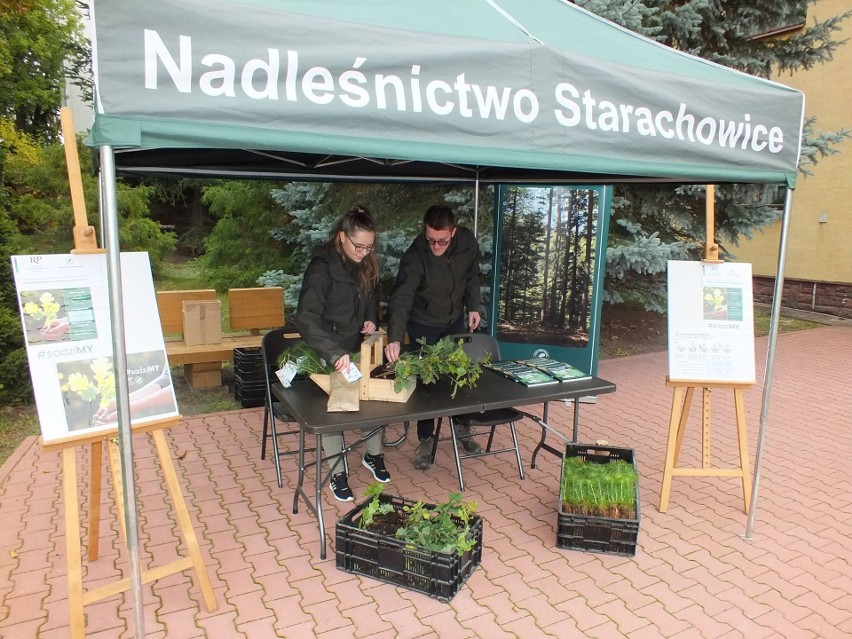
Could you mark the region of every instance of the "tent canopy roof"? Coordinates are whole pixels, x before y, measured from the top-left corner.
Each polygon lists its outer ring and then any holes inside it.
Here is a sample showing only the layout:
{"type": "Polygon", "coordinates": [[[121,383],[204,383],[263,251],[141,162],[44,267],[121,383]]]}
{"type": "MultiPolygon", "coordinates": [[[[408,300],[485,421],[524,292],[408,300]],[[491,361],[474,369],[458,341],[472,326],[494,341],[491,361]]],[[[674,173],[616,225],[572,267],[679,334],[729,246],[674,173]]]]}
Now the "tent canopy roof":
{"type": "Polygon", "coordinates": [[[117,169],[122,172],[304,179],[491,181],[498,182],[575,181],[794,182],[799,155],[804,99],[800,92],[669,49],[614,25],[563,0],[366,0],[355,4],[348,0],[148,0],[95,1],[96,118],[89,143],[115,147],[117,169]]]}

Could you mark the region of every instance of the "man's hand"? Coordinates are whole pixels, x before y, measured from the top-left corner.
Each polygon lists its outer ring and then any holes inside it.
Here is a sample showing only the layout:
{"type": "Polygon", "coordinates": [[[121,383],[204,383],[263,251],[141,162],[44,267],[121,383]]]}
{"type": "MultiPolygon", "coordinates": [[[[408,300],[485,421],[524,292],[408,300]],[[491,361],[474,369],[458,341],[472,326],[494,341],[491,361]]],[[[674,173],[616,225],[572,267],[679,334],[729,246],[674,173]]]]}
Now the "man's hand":
{"type": "Polygon", "coordinates": [[[369,335],[373,334],[376,330],[376,324],[371,321],[365,321],[360,332],[365,335],[369,335]]]}
{"type": "Polygon", "coordinates": [[[401,346],[399,342],[391,342],[385,347],[384,352],[385,356],[389,364],[390,363],[395,361],[399,358],[401,346]]]}
{"type": "Polygon", "coordinates": [[[479,312],[471,311],[473,312],[469,312],[468,319],[468,325],[471,332],[475,331],[481,323],[481,317],[479,312]]]}

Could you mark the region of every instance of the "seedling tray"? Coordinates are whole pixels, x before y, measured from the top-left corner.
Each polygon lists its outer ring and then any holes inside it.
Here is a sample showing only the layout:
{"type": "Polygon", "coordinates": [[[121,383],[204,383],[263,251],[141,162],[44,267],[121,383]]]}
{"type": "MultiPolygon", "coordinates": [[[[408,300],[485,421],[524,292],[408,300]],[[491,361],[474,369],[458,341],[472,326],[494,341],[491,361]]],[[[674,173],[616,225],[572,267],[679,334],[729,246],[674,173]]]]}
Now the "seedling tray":
{"type": "MultiPolygon", "coordinates": [[[[403,587],[426,594],[441,601],[450,601],[481,562],[483,522],[480,516],[474,515],[471,522],[471,530],[477,543],[472,550],[462,554],[438,552],[421,547],[407,547],[403,541],[358,528],[356,521],[359,515],[370,501],[366,500],[341,518],[336,524],[336,565],[339,569],[403,587]]],[[[382,502],[391,502],[396,510],[401,510],[403,506],[413,506],[415,502],[391,495],[381,495],[382,502]]]]}
{"type": "MultiPolygon", "coordinates": [[[[640,512],[639,489],[637,479],[635,518],[623,519],[567,513],[563,511],[563,497],[561,491],[562,482],[560,477],[560,490],[557,529],[557,547],[567,549],[625,556],[635,556],[640,524],[640,512]]],[[[565,458],[576,457],[595,463],[609,463],[610,461],[623,460],[635,465],[634,451],[630,449],[586,445],[568,444],[564,454],[565,458]]]]}

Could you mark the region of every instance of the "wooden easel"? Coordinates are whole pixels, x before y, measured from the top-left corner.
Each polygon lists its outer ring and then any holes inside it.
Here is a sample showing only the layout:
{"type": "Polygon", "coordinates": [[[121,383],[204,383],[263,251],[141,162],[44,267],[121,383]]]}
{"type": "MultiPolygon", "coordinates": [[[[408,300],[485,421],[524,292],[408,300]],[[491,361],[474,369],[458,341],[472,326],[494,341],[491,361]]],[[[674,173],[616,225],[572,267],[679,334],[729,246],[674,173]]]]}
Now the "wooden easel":
{"type": "MultiPolygon", "coordinates": [[[[88,561],[97,561],[99,551],[101,500],[101,471],[103,460],[103,443],[107,443],[111,474],[118,513],[124,512],[121,467],[117,438],[117,429],[92,435],[55,440],[43,445],[44,451],[61,450],[63,474],[63,492],[65,516],[66,553],[70,614],[71,639],[83,639],[85,632],[84,606],[129,590],[131,586],[129,578],[122,578],[89,591],[83,589],[81,542],[80,537],[81,523],[77,475],[76,450],[78,446],[90,445],[90,500],[88,545],[88,561]]],[[[134,433],[148,432],[152,437],[188,556],[141,572],[141,583],[146,584],[166,576],[192,568],[207,610],[215,611],[217,606],[210,581],[171,457],[163,430],[179,423],[179,416],[131,427],[134,433]]],[[[70,110],[63,106],[61,113],[61,119],[75,221],[74,232],[75,253],[103,253],[103,249],[98,249],[93,227],[87,222],[75,133],[70,110]]],[[[119,517],[122,536],[127,541],[124,518],[119,517]]]]}
{"type": "MultiPolygon", "coordinates": [[[[80,537],[81,523],[77,477],[76,448],[82,445],[91,444],[91,474],[88,549],[88,561],[95,561],[98,557],[100,508],[101,504],[101,470],[103,443],[107,442],[117,512],[121,513],[124,509],[119,455],[116,430],[87,437],[51,442],[42,446],[45,451],[61,450],[63,475],[63,492],[65,517],[66,552],[71,639],[84,639],[84,606],[130,590],[130,578],[122,578],[88,591],[83,588],[81,541],[80,537]]],[[[200,590],[207,610],[215,611],[217,607],[212,587],[171,457],[163,430],[177,424],[180,418],[174,417],[132,428],[134,433],[149,432],[155,445],[169,495],[176,513],[182,539],[187,549],[187,556],[141,572],[141,583],[146,584],[175,573],[193,568],[196,583],[200,590]]],[[[123,539],[127,539],[123,518],[119,517],[123,539]]]]}
{"type": "MultiPolygon", "coordinates": [[[[702,380],[672,381],[667,377],[666,384],[673,387],[673,398],[670,419],[665,463],[660,497],[659,512],[667,511],[673,476],[724,477],[741,477],[745,512],[749,513],[752,481],[749,462],[743,393],[753,383],[728,383],[702,380]],[[710,434],[711,428],[711,396],[713,388],[729,389],[733,390],[739,451],[739,468],[713,468],[711,464],[710,434]],[[696,387],[702,390],[702,463],[700,468],[688,468],[676,467],[694,393],[696,387]]],[[[706,228],[705,263],[719,263],[719,248],[714,239],[714,213],[715,185],[707,185],[706,228]]]]}

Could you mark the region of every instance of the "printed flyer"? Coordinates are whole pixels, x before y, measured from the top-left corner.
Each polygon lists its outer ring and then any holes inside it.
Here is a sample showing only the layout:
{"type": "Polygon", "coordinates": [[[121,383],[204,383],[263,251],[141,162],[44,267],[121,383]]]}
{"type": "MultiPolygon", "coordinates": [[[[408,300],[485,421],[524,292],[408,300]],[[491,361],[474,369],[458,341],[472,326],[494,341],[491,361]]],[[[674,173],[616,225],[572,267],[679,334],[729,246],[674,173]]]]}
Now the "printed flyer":
{"type": "Polygon", "coordinates": [[[672,381],[710,381],[740,383],[753,383],[755,379],[754,332],[752,277],[751,264],[726,263],[714,264],[691,261],[668,261],[668,332],[669,376],[672,381]]]}
{"type": "MultiPolygon", "coordinates": [[[[47,443],[115,428],[117,424],[112,342],[107,282],[106,256],[102,254],[80,255],[12,255],[12,262],[28,358],[43,440],[47,443]]],[[[131,420],[134,424],[179,415],[158,316],[155,292],[147,253],[121,253],[121,261],[127,368],[131,420]]]]}

